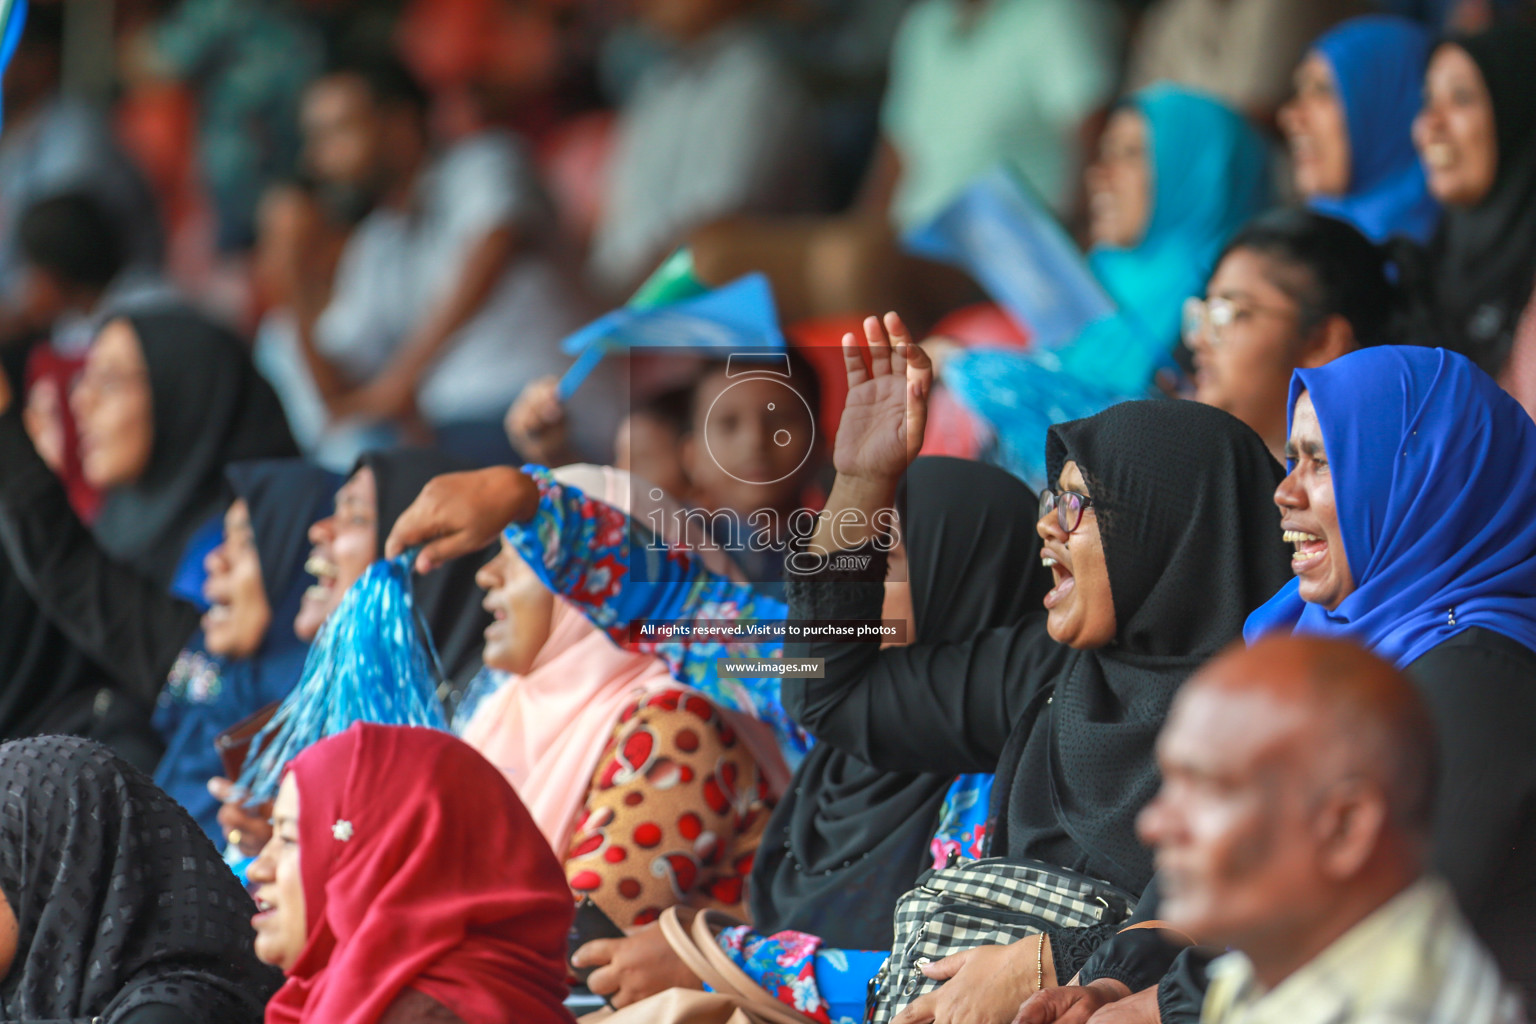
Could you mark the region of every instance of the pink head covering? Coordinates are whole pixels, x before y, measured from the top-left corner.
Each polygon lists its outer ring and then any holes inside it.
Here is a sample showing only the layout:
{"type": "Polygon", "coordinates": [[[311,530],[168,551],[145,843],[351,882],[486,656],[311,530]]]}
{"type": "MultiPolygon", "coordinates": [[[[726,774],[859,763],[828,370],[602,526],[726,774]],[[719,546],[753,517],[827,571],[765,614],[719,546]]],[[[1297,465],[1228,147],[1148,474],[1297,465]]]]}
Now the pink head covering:
{"type": "MultiPolygon", "coordinates": [[[[671,676],[665,664],[655,656],[619,647],[569,602],[557,597],[552,614],[550,633],[527,674],[515,677],[482,702],[465,728],[462,737],[508,777],[557,855],[565,856],[601,754],[607,750],[622,712],[639,697],[665,689],[691,690],[671,676]]],[[[753,754],[773,796],[781,794],[790,776],[770,729],[758,720],[721,708],[723,714],[753,754]]],[[[631,485],[628,473],[608,467],[576,465],[554,470],[556,479],[629,514],[631,485]]],[[[669,499],[662,498],[657,505],[670,514],[669,499]]],[[[667,513],[661,521],[673,524],[677,519],[667,513]]]]}

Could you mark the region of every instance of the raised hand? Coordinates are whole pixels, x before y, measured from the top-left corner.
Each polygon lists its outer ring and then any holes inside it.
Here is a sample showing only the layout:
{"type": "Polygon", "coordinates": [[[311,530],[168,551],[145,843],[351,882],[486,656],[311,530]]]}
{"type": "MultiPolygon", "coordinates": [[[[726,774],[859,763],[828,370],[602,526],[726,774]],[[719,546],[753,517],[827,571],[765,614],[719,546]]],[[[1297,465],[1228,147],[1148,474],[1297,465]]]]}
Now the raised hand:
{"type": "Polygon", "coordinates": [[[426,545],[415,561],[416,572],[426,573],[457,557],[477,551],[491,543],[510,522],[527,520],[537,511],[539,494],[536,482],[520,470],[511,467],[499,466],[481,470],[446,474],[433,478],[396,522],[385,544],[386,557],[394,557],[411,546],[426,545]]]}
{"type": "Polygon", "coordinates": [[[872,316],[863,321],[870,366],[865,366],[863,348],[851,332],[842,339],[849,391],[834,447],[834,464],[839,474],[877,482],[895,482],[921,449],[933,374],[931,360],[912,340],[898,315],[891,311],[882,321],[872,316]]]}
{"type": "Polygon", "coordinates": [[[558,377],[548,376],[533,381],[525,387],[509,410],[504,421],[505,430],[514,448],[525,460],[551,466],[560,464],[568,450],[568,426],[566,410],[558,396],[558,377]]]}

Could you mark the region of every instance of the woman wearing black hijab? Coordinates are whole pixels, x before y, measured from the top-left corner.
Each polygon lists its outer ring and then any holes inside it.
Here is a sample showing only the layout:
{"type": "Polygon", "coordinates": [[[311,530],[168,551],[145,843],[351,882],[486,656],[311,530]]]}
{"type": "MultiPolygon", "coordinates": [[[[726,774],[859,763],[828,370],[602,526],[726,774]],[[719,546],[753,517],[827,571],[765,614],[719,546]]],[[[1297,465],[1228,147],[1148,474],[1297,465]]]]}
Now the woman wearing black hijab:
{"type": "MultiPolygon", "coordinates": [[[[1041,504],[1038,528],[1055,585],[1043,601],[1047,612],[962,642],[881,649],[832,641],[786,646],[786,657],[825,658],[825,678],[784,680],[784,705],[820,740],[886,770],[946,773],[996,770],[989,853],[1045,861],[1139,894],[1151,879],[1150,855],[1135,838],[1134,817],[1158,787],[1152,747],[1175,691],[1194,669],[1241,634],[1244,619],[1288,580],[1290,557],[1271,498],[1283,474],[1256,433],[1226,413],[1196,403],[1149,401],[1119,404],[1093,417],[1052,427],[1045,442],[1052,488],[1041,504]]],[[[866,320],[870,366],[851,335],[844,341],[851,389],[834,452],[839,473],[811,551],[851,549],[872,555],[867,574],[825,573],[790,581],[791,620],[878,619],[885,560],[873,543],[877,512],[891,503],[897,479],[921,444],[932,367],[892,314],[886,319],[896,350],[877,320],[866,320]],[[867,527],[833,529],[859,513],[867,527]]],[[[1102,936],[1063,930],[939,968],[931,977],[958,977],[956,983],[918,1001],[901,1022],[935,1010],[943,1017],[963,1004],[979,1017],[1015,1009],[1040,977],[1046,985],[1069,978],[1102,936]]]]}
{"type": "Polygon", "coordinates": [[[11,572],[0,599],[21,617],[0,619],[0,668],[8,682],[0,692],[0,737],[64,732],[98,738],[148,772],[215,836],[217,806],[206,790],[207,779],[220,771],[213,740],[219,732],[286,694],[299,677],[307,644],[295,635],[294,624],[307,579],[302,571],[309,527],[328,507],[340,478],[296,458],[238,463],[226,472],[231,492],[225,515],[226,537],[207,559],[206,616],[111,558],[75,515],[60,484],[33,449],[17,416],[5,413],[0,420],[0,567],[11,572]],[[34,650],[32,659],[14,656],[32,628],[52,646],[34,650]]]}
{"type": "Polygon", "coordinates": [[[15,934],[15,954],[0,963],[0,1010],[6,1020],[91,1022],[95,1024],[257,1024],[281,978],[254,959],[249,922],[254,907],[210,843],[182,809],[140,773],[91,741],[54,735],[0,744],[0,934],[15,934]]]}
{"type": "Polygon", "coordinates": [[[241,340],[200,314],[176,307],[117,318],[101,328],[70,402],[80,430],[83,472],[88,482],[106,495],[93,529],[107,551],[161,586],[171,586],[184,563],[191,573],[177,588],[194,595],[201,584],[200,559],[216,542],[217,530],[209,524],[230,504],[224,469],[235,461],[292,456],[298,454],[276,395],[256,370],[241,340]]]}
{"type": "Polygon", "coordinates": [[[71,507],[63,487],[35,451],[8,388],[0,384],[0,740],[54,732],[86,736],[107,744],[144,772],[153,771],[165,744],[149,722],[155,699],[182,644],[196,627],[197,610],[165,598],[164,590],[107,559],[71,507]],[[119,611],[161,606],[174,603],[176,613],[120,627],[119,611]]]}
{"type": "MultiPolygon", "coordinates": [[[[319,574],[320,583],[305,595],[298,617],[300,631],[310,639],[340,603],[348,589],[373,561],[383,557],[384,543],[397,520],[431,478],[472,468],[469,464],[434,449],[393,449],[363,453],[336,497],[335,512],[315,524],[308,535],[316,543],[309,560],[310,570],[319,574]]],[[[481,606],[483,594],[474,581],[475,574],[496,549],[487,547],[484,552],[459,558],[415,581],[415,607],[427,625],[444,677],[437,696],[445,703],[450,718],[465,688],[482,666],[483,635],[492,618],[481,606]]],[[[268,807],[246,808],[228,779],[216,778],[213,785],[224,802],[217,816],[227,835],[247,855],[254,856],[271,836],[268,807]]]]}
{"type": "MultiPolygon", "coordinates": [[[[429,627],[449,690],[439,694],[446,699],[454,699],[480,668],[484,631],[492,619],[481,606],[483,593],[475,582],[475,573],[497,549],[490,546],[483,554],[464,556],[416,580],[415,598],[418,610],[429,627]]],[[[432,477],[473,468],[470,464],[434,449],[398,449],[363,453],[353,471],[367,467],[374,474],[377,499],[377,534],[376,557],[383,557],[384,543],[397,520],[432,477]]]]}
{"type": "Polygon", "coordinates": [[[1433,53],[1426,77],[1424,105],[1414,124],[1414,140],[1426,168],[1430,192],[1444,205],[1444,215],[1423,259],[1404,258],[1406,294],[1429,298],[1429,305],[1417,312],[1418,341],[1459,351],[1496,378],[1504,370],[1522,312],[1529,303],[1536,280],[1536,91],[1531,88],[1530,71],[1536,64],[1536,27],[1516,23],[1442,42],[1433,53]]]}
{"type": "MultiPolygon", "coordinates": [[[[930,847],[942,803],[955,775],[878,770],[825,742],[810,749],[770,820],[751,874],[751,905],[755,929],[766,934],[788,929],[817,935],[829,946],[847,949],[887,949],[892,942],[892,914],[897,900],[932,861],[930,847]]],[[[908,583],[887,583],[887,588],[909,586],[917,644],[957,643],[987,630],[1011,627],[1037,611],[1050,579],[1040,567],[1040,543],[1032,522],[1019,511],[1033,507],[1035,498],[1019,480],[995,467],[953,458],[919,458],[906,473],[901,511],[908,583]]]]}
{"type": "Polygon", "coordinates": [[[236,502],[226,514],[225,539],[210,557],[205,595],[213,603],[200,628],[180,653],[158,701],[154,722],[168,745],[154,776],[155,782],[181,803],[211,836],[223,836],[215,819],[220,805],[207,790],[208,779],[224,772],[215,741],[220,733],[286,696],[299,680],[310,644],[294,628],[300,603],[311,579],[303,572],[310,526],[329,511],[341,477],[298,458],[237,463],[226,472],[236,502]]]}

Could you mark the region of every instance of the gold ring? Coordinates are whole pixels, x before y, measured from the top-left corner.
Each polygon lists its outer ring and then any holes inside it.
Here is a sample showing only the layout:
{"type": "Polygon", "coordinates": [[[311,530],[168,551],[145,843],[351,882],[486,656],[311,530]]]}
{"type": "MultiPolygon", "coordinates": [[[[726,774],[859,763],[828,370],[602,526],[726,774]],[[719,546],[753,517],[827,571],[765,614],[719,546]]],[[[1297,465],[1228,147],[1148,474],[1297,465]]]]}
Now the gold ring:
{"type": "Polygon", "coordinates": [[[227,840],[230,845],[238,847],[243,837],[243,832],[237,828],[231,830],[227,835],[227,840]]]}

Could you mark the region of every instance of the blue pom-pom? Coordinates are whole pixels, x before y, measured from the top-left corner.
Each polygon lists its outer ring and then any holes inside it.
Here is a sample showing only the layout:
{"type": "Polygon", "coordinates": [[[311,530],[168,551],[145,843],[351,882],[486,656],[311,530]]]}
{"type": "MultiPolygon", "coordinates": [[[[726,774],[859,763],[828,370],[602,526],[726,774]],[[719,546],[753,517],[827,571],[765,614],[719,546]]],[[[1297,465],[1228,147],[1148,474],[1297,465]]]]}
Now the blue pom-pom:
{"type": "Polygon", "coordinates": [[[414,550],[395,558],[374,563],[350,588],[318,634],[306,660],[300,680],[250,746],[255,753],[244,766],[239,783],[252,803],[268,800],[276,793],[285,765],[311,744],[343,731],[355,722],[448,728],[437,693],[441,673],[429,632],[417,615],[412,591],[414,550]]]}

